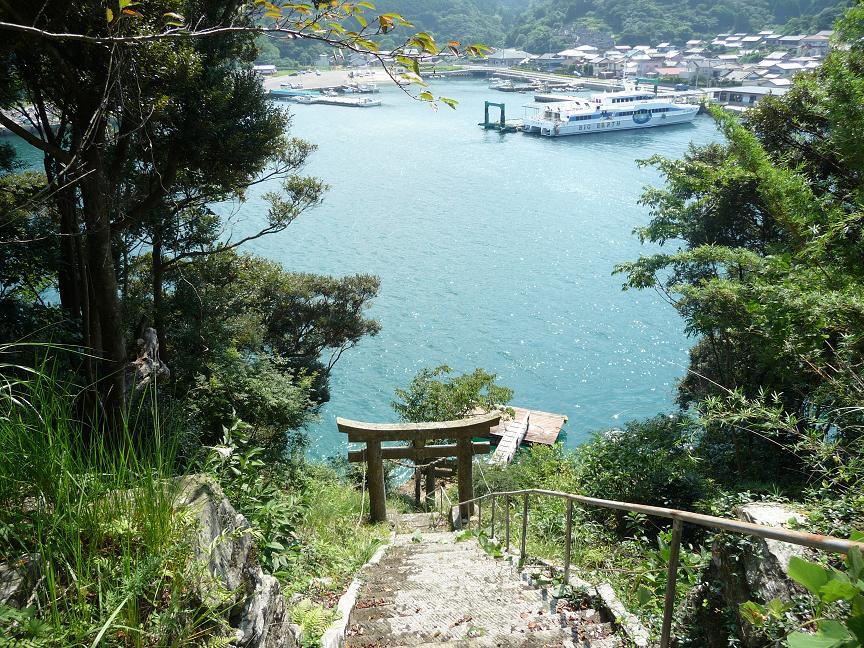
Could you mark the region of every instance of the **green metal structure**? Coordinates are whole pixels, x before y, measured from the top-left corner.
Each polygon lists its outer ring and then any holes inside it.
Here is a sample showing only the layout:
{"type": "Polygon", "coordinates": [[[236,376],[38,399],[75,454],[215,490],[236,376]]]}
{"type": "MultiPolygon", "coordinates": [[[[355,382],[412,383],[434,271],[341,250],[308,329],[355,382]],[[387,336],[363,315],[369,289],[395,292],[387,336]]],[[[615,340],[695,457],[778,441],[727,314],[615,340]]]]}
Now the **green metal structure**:
{"type": "Polygon", "coordinates": [[[515,124],[508,124],[506,120],[505,108],[505,104],[485,101],[484,110],[484,122],[477,124],[487,130],[495,130],[503,133],[516,132],[518,129],[515,124]],[[490,107],[496,108],[500,108],[500,119],[496,122],[490,122],[489,115],[490,107]]]}

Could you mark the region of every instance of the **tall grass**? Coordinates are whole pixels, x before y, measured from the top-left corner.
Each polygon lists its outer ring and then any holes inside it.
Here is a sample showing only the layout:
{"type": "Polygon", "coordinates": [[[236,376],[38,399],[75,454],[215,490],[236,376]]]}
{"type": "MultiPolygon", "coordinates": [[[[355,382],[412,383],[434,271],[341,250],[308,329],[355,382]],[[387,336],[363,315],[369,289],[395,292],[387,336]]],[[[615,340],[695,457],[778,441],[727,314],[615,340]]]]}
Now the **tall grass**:
{"type": "Polygon", "coordinates": [[[120,430],[109,441],[77,418],[70,386],[47,371],[33,371],[7,391],[0,412],[0,562],[34,563],[38,582],[25,602],[28,612],[0,615],[0,633],[45,645],[84,646],[109,645],[172,645],[198,636],[210,623],[208,612],[189,593],[193,551],[185,517],[174,512],[176,444],[158,417],[158,409],[129,411],[120,430]]]}

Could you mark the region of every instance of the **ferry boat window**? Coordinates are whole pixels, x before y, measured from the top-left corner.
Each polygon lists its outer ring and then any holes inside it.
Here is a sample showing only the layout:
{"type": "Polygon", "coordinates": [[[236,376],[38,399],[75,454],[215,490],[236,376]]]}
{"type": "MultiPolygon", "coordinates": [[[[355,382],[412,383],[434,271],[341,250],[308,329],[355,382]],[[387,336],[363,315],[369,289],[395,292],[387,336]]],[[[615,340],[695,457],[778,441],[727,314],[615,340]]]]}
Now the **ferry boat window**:
{"type": "Polygon", "coordinates": [[[749,103],[752,104],[756,103],[757,99],[756,95],[750,95],[749,98],[749,103]]]}

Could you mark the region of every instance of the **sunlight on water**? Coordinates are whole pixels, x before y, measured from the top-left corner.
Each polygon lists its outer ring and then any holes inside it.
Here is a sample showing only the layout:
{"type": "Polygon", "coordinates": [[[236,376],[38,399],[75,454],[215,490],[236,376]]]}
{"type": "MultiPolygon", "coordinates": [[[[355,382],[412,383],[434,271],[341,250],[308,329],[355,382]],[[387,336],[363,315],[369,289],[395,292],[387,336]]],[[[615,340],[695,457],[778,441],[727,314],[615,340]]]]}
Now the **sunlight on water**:
{"type": "MultiPolygon", "coordinates": [[[[382,278],[381,292],[369,313],[384,325],[381,334],[346,352],[332,375],[331,401],[322,409],[320,422],[310,427],[313,455],[326,456],[343,450],[346,440],[335,430],[335,416],[374,421],[396,420],[390,406],[394,388],[406,385],[420,368],[446,363],[463,372],[480,366],[499,375],[502,383],[515,389],[514,404],[568,415],[566,443],[572,447],[584,440],[590,431],[622,424],[627,419],[652,415],[673,407],[675,385],[685,369],[689,344],[675,311],[652,292],[622,292],[622,278],[611,276],[613,265],[647,251],[631,233],[634,227],[648,222],[648,212],[636,203],[644,186],[658,183],[656,171],[638,168],[635,161],[657,154],[678,158],[691,142],[702,144],[719,138],[712,121],[703,115],[690,125],[554,139],[512,134],[504,136],[479,129],[484,100],[506,101],[509,117],[520,117],[531,96],[498,93],[475,81],[437,82],[435,91],[460,101],[457,111],[442,106],[438,113],[392,88],[383,90],[383,107],[364,109],[292,104],[292,133],[320,146],[306,170],[332,185],[321,207],[305,214],[284,233],[249,244],[247,249],[282,262],[290,270],[338,274],[375,273],[382,278]]],[[[235,236],[255,229],[267,215],[260,194],[278,187],[272,183],[257,189],[246,204],[230,207],[235,236]]],[[[24,160],[40,167],[39,155],[21,148],[24,160]]]]}
{"type": "MultiPolygon", "coordinates": [[[[622,278],[611,276],[612,266],[644,252],[631,230],[648,221],[647,210],[636,203],[643,187],[659,180],[654,170],[637,168],[636,161],[656,153],[678,158],[691,142],[704,143],[719,137],[709,117],[700,117],[691,125],[557,139],[490,133],[479,129],[484,100],[506,101],[510,117],[520,117],[529,95],[503,95],[473,81],[438,83],[435,91],[460,100],[458,110],[432,110],[392,89],[383,91],[384,107],[358,110],[326,106],[293,106],[293,133],[320,145],[307,170],[332,185],[323,206],[303,216],[283,234],[253,244],[249,249],[278,260],[291,270],[333,273],[371,272],[380,275],[383,288],[370,313],[384,325],[381,334],[344,354],[332,377],[332,398],[310,431],[316,456],[332,454],[345,445],[333,422],[336,416],[375,421],[395,420],[389,405],[396,386],[404,386],[420,368],[446,362],[460,371],[481,367],[497,373],[515,392],[514,404],[568,415],[566,444],[577,445],[591,430],[618,425],[631,418],[651,415],[672,408],[675,383],[685,369],[689,344],[676,313],[653,292],[622,292],[622,278]]],[[[263,216],[261,200],[253,199],[238,211],[238,232],[254,226],[263,216]]]]}

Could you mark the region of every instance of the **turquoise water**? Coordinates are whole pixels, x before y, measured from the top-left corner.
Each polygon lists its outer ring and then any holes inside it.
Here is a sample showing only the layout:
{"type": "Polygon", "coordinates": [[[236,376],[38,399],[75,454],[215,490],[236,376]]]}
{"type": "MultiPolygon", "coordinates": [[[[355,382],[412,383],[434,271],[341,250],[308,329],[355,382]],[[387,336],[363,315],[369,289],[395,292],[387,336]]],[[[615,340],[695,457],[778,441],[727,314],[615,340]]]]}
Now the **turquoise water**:
{"type": "MultiPolygon", "coordinates": [[[[531,97],[491,91],[476,81],[454,81],[434,85],[436,92],[460,100],[456,112],[444,106],[437,113],[391,88],[382,93],[383,107],[367,109],[292,104],[294,134],[320,145],[306,170],[332,185],[322,207],[303,215],[285,233],[251,244],[248,249],[277,260],[292,270],[339,274],[365,272],[381,276],[381,291],[369,313],[381,321],[383,332],[345,353],[332,376],[331,400],[322,410],[320,422],[310,427],[314,455],[341,453],[346,443],[335,427],[335,416],[374,421],[395,421],[390,405],[395,387],[406,385],[420,368],[445,363],[462,372],[479,366],[498,374],[502,383],[515,389],[514,404],[568,415],[566,444],[573,447],[591,432],[672,408],[676,381],[684,373],[689,345],[676,312],[653,292],[622,292],[622,276],[610,276],[614,264],[648,252],[630,232],[648,220],[647,210],[636,203],[644,186],[659,182],[655,171],[638,168],[635,161],[657,153],[678,158],[691,142],[704,143],[719,137],[710,118],[701,116],[691,125],[555,139],[486,132],[475,125],[482,120],[483,100],[506,101],[510,117],[518,117],[531,97]]],[[[261,201],[253,199],[239,210],[239,230],[252,227],[264,214],[261,201]]]]}
{"type": "MultiPolygon", "coordinates": [[[[565,443],[574,447],[591,432],[673,408],[675,382],[683,375],[689,346],[679,316],[655,292],[622,292],[622,278],[611,276],[613,265],[651,251],[631,234],[634,227],[648,222],[648,211],[636,203],[644,186],[660,182],[656,171],[638,168],[635,161],[657,153],[672,157],[682,156],[690,142],[706,143],[719,137],[710,118],[701,116],[691,125],[553,139],[487,132],[475,125],[482,119],[484,100],[505,101],[511,117],[519,117],[530,96],[499,93],[473,81],[436,82],[434,91],[460,100],[458,111],[443,107],[437,112],[390,87],[381,93],[385,106],[365,109],[293,104],[292,133],[319,145],[306,170],[332,185],[322,206],[303,215],[283,233],[249,244],[247,249],[279,261],[289,270],[337,274],[374,273],[381,277],[381,292],[368,314],[381,321],[383,332],[345,353],[332,374],[331,401],[323,407],[320,421],[309,428],[313,456],[325,456],[344,451],[346,439],[336,431],[335,416],[374,421],[395,421],[390,405],[395,387],[406,385],[421,368],[446,363],[461,372],[480,366],[499,375],[501,383],[515,389],[514,404],[568,415],[565,443]]],[[[255,229],[267,213],[260,195],[277,185],[260,186],[246,203],[231,211],[236,235],[255,229]]],[[[42,162],[34,151],[21,151],[33,165],[42,162]]]]}

